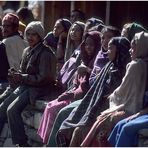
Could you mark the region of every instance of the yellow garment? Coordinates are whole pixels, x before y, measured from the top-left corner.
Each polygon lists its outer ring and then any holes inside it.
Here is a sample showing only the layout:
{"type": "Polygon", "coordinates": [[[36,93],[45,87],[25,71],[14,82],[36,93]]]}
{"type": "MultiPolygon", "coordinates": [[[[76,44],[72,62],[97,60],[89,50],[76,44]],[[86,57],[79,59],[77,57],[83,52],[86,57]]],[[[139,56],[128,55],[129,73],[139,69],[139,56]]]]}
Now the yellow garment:
{"type": "Polygon", "coordinates": [[[19,22],[19,31],[23,32],[22,33],[23,35],[26,28],[26,25],[20,21],[19,22]]]}

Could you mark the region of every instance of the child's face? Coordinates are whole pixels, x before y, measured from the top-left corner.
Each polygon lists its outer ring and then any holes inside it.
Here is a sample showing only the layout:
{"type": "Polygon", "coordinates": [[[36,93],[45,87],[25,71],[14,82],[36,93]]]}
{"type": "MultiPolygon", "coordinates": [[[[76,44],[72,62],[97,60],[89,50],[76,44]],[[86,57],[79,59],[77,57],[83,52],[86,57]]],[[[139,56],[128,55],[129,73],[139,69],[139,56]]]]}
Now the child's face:
{"type": "Polygon", "coordinates": [[[110,42],[108,44],[108,56],[110,61],[114,61],[116,57],[116,50],[117,50],[115,45],[110,42]]]}
{"type": "Polygon", "coordinates": [[[85,41],[85,49],[88,55],[91,56],[94,54],[95,48],[95,43],[93,39],[89,36],[88,36],[85,41]]]}
{"type": "Polygon", "coordinates": [[[74,24],[71,29],[70,32],[70,34],[71,40],[76,41],[81,41],[82,37],[82,31],[80,27],[76,24],[74,24]]]}
{"type": "Polygon", "coordinates": [[[60,22],[61,21],[56,21],[53,31],[53,35],[56,37],[60,37],[59,36],[64,30],[64,28],[60,22]]]}
{"type": "Polygon", "coordinates": [[[102,36],[101,40],[102,46],[104,49],[105,50],[107,51],[108,49],[108,44],[110,40],[113,36],[113,33],[109,31],[105,31],[102,36]]]}

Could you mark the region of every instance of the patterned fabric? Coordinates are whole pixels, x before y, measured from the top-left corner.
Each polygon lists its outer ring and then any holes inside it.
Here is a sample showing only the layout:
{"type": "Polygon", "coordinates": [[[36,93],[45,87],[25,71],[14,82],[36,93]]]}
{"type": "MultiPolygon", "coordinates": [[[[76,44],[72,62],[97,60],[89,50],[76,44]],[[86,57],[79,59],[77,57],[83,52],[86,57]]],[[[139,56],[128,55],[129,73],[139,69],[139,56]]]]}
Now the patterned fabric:
{"type": "Polygon", "coordinates": [[[94,147],[104,147],[109,146],[107,142],[107,138],[109,135],[109,134],[117,122],[121,120],[122,119],[124,119],[127,115],[126,116],[125,112],[121,111],[119,112],[114,112],[103,116],[99,116],[96,121],[93,125],[89,132],[84,140],[81,145],[83,147],[93,146],[94,147]]]}

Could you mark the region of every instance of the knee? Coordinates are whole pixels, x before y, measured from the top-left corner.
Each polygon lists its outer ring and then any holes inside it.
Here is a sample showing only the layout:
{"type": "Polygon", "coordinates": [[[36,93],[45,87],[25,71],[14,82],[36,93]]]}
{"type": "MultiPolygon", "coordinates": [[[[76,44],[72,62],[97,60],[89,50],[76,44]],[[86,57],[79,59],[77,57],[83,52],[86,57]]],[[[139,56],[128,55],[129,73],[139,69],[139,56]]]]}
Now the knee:
{"type": "Polygon", "coordinates": [[[131,132],[133,129],[133,127],[129,124],[125,124],[122,128],[122,132],[128,133],[132,133],[131,132]]]}
{"type": "Polygon", "coordinates": [[[57,117],[59,119],[63,119],[65,114],[65,110],[62,109],[58,112],[57,117]]]}
{"type": "Polygon", "coordinates": [[[82,127],[79,127],[75,128],[74,132],[73,132],[75,136],[83,135],[82,134],[82,127]]]}
{"type": "Polygon", "coordinates": [[[78,133],[82,130],[81,129],[80,127],[76,127],[74,131],[77,133],[78,133]]]}
{"type": "Polygon", "coordinates": [[[127,122],[125,119],[120,121],[119,121],[116,125],[120,127],[124,126],[127,122]]]}

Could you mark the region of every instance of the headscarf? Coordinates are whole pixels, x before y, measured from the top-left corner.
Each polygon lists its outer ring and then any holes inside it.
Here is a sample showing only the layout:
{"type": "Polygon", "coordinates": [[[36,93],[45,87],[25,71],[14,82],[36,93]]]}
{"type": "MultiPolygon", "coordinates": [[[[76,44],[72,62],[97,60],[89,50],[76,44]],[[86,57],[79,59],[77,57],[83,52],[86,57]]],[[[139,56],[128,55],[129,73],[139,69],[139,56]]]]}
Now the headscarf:
{"type": "Polygon", "coordinates": [[[41,22],[39,21],[32,21],[32,22],[28,24],[25,30],[25,38],[26,36],[26,32],[30,29],[34,31],[39,35],[42,40],[44,39],[44,28],[41,22]]]}
{"type": "Polygon", "coordinates": [[[88,55],[87,54],[85,50],[85,42],[87,37],[90,36],[93,40],[95,45],[95,49],[94,53],[91,58],[94,63],[94,61],[98,52],[101,48],[101,33],[97,31],[89,31],[91,32],[87,32],[84,37],[84,39],[82,43],[80,49],[81,47],[81,57],[83,62],[87,65],[88,64],[88,60],[90,61],[90,59],[88,59],[88,55]]]}
{"type": "Polygon", "coordinates": [[[136,45],[136,54],[137,58],[148,58],[148,33],[141,31],[143,32],[137,33],[136,33],[134,38],[132,39],[135,41],[136,45]]]}
{"type": "Polygon", "coordinates": [[[130,42],[133,38],[136,32],[137,33],[143,31],[147,32],[147,30],[141,25],[137,23],[133,22],[128,30],[128,38],[130,42]]]}
{"type": "Polygon", "coordinates": [[[119,70],[120,69],[122,72],[122,76],[124,76],[127,63],[131,62],[129,61],[131,60],[129,51],[130,47],[130,43],[128,39],[124,37],[113,37],[110,42],[111,44],[115,45],[117,50],[116,52],[116,56],[114,61],[114,65],[116,68],[117,66],[119,70]],[[124,68],[124,71],[122,71],[123,70],[124,68]]]}
{"type": "Polygon", "coordinates": [[[68,33],[66,47],[65,56],[64,60],[66,61],[70,58],[74,51],[75,50],[77,49],[74,49],[73,41],[71,40],[70,33],[72,28],[75,24],[79,26],[82,32],[82,37],[83,35],[85,24],[83,22],[77,21],[75,22],[74,22],[70,28],[68,33]]]}
{"type": "Polygon", "coordinates": [[[13,25],[19,26],[19,20],[18,16],[12,13],[9,13],[5,15],[2,20],[2,25],[3,23],[4,22],[8,22],[13,25]]]}
{"type": "Polygon", "coordinates": [[[101,24],[104,24],[102,20],[92,17],[93,18],[91,18],[86,21],[86,23],[84,31],[84,37],[85,35],[91,28],[101,24]]]}

